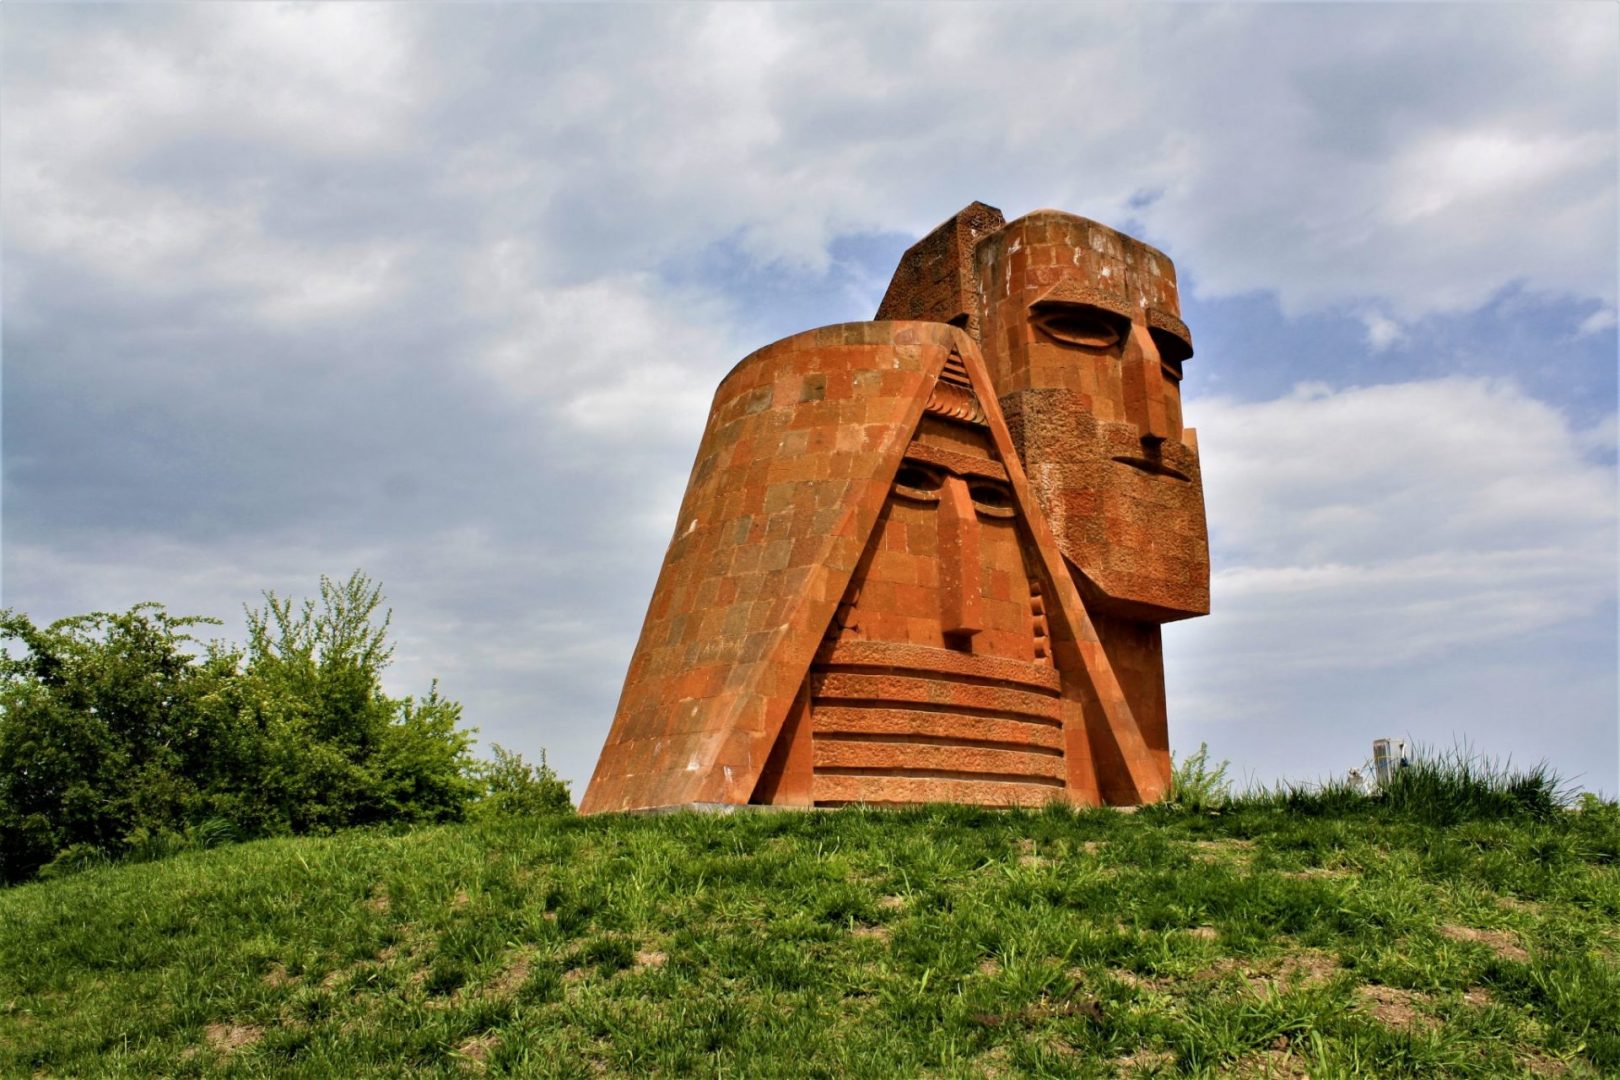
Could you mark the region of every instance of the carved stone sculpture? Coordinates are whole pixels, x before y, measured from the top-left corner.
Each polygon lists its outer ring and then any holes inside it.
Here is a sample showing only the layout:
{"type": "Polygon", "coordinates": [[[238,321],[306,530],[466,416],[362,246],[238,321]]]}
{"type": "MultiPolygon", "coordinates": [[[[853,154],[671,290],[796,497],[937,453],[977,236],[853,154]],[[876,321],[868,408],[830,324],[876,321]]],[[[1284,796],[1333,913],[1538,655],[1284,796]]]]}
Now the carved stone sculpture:
{"type": "Polygon", "coordinates": [[[1168,791],[1169,767],[1160,624],[1208,612],[1208,553],[1196,440],[1180,421],[1181,364],[1192,354],[1170,261],[1152,247],[1082,217],[1042,210],[1007,224],[997,210],[975,202],[905,253],[875,320],[802,332],[747,356],[720,384],[608,740],[581,805],[584,812],[756,803],[798,806],[946,801],[1001,806],[1063,802],[1120,805],[1156,801],[1168,791]]]}

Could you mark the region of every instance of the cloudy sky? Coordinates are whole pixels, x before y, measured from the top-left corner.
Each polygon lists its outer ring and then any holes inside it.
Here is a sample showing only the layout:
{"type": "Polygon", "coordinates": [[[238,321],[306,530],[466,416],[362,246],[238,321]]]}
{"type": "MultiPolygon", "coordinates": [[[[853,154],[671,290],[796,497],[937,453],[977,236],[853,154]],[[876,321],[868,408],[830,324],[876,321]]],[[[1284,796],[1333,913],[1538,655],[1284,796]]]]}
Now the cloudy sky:
{"type": "Polygon", "coordinates": [[[1,10],[0,237],[3,241],[3,602],[42,620],[156,598],[174,610],[225,616],[230,637],[263,588],[300,596],[358,566],[384,582],[401,642],[390,689],[419,693],[435,675],[486,739],[550,760],[582,790],[608,726],[716,382],[747,351],[803,328],[870,317],[902,250],[975,198],[1015,215],[1056,206],[1132,231],[1173,256],[1198,349],[1185,381],[1186,416],[1200,430],[1213,552],[1213,615],[1165,632],[1173,743],[1184,750],[1205,742],[1244,779],[1317,778],[1360,763],[1381,734],[1551,764],[1591,789],[1617,791],[1616,112],[1620,11],[1613,4],[1012,6],[6,5],[1,10]]]}

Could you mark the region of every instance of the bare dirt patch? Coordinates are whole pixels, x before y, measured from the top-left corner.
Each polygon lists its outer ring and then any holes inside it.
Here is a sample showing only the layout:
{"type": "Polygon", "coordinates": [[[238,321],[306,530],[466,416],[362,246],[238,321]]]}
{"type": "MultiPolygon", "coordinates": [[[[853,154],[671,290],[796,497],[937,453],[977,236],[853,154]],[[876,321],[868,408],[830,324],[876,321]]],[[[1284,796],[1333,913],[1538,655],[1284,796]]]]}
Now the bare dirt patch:
{"type": "Polygon", "coordinates": [[[1315,951],[1304,951],[1281,959],[1254,962],[1230,957],[1221,959],[1194,974],[1193,979],[1200,982],[1216,981],[1234,973],[1238,974],[1250,990],[1260,995],[1329,981],[1341,970],[1335,958],[1315,951]]]}
{"type": "Polygon", "coordinates": [[[1129,1077],[1168,1069],[1173,1065],[1176,1059],[1172,1052],[1161,1050],[1152,1050],[1143,1048],[1115,1061],[1115,1067],[1129,1077]]]}
{"type": "Polygon", "coordinates": [[[1560,1077],[1569,1075],[1571,1071],[1570,1065],[1562,1060],[1542,1054],[1530,1054],[1519,1057],[1520,1063],[1528,1073],[1535,1076],[1550,1077],[1560,1077]]]}
{"type": "Polygon", "coordinates": [[[998,1079],[1015,1075],[1009,1064],[1010,1050],[1005,1044],[998,1044],[979,1056],[973,1060],[981,1076],[998,1079]]]}
{"type": "Polygon", "coordinates": [[[470,897],[465,889],[458,889],[452,898],[450,904],[451,910],[460,910],[466,907],[470,904],[470,897]]]}
{"type": "Polygon", "coordinates": [[[218,1053],[229,1054],[257,1043],[264,1035],[263,1029],[256,1025],[214,1023],[206,1026],[204,1030],[205,1040],[211,1049],[218,1053]]]}
{"type": "Polygon", "coordinates": [[[1481,1007],[1492,1004],[1494,1000],[1488,989],[1481,987],[1471,987],[1464,992],[1463,999],[1467,1004],[1477,1007],[1481,1007]]]}
{"type": "MultiPolygon", "coordinates": [[[[1155,991],[1162,990],[1170,984],[1169,980],[1157,977],[1144,976],[1129,969],[1109,969],[1108,974],[1117,981],[1134,989],[1155,991]]],[[[1073,976],[1078,977],[1078,969],[1069,973],[1073,976]]]]}
{"type": "Polygon", "coordinates": [[[1203,940],[1215,940],[1219,938],[1219,933],[1214,926],[1202,925],[1185,931],[1188,935],[1196,939],[1203,940]]]}
{"type": "Polygon", "coordinates": [[[1454,940],[1478,942],[1485,945],[1503,959],[1521,963],[1529,961],[1529,953],[1519,944],[1517,936],[1508,931],[1496,930],[1489,930],[1453,925],[1440,926],[1439,933],[1454,940]]]}
{"type": "Polygon", "coordinates": [[[1231,862],[1246,865],[1253,861],[1255,849],[1254,841],[1239,839],[1226,839],[1224,840],[1201,840],[1193,842],[1194,852],[1193,857],[1195,861],[1208,864],[1231,862]]]}
{"type": "MultiPolygon", "coordinates": [[[[1308,1080],[1309,1076],[1304,1061],[1295,1057],[1285,1048],[1274,1047],[1241,1056],[1234,1061],[1226,1075],[1244,1080],[1259,1080],[1273,1078],[1280,1080],[1308,1080]]],[[[1286,1039],[1279,1040],[1286,1044],[1286,1039]]]]}
{"type": "Polygon", "coordinates": [[[374,887],[372,896],[361,905],[375,914],[385,914],[391,909],[391,901],[386,888],[381,885],[374,887]]]}
{"type": "Polygon", "coordinates": [[[861,938],[875,939],[883,941],[888,941],[891,935],[889,929],[883,926],[875,926],[857,925],[852,928],[851,932],[854,937],[861,938]]]}
{"type": "Polygon", "coordinates": [[[1200,970],[1194,974],[1193,979],[1200,981],[1213,981],[1218,980],[1230,973],[1237,972],[1247,975],[1256,971],[1246,961],[1230,957],[1222,957],[1207,967],[1200,970]]]}
{"type": "Polygon", "coordinates": [[[1295,871],[1279,871],[1279,875],[1286,878],[1298,880],[1327,879],[1340,879],[1354,876],[1354,871],[1345,868],[1327,867],[1309,867],[1295,871]]]}
{"type": "Polygon", "coordinates": [[[905,897],[897,895],[887,895],[880,898],[877,902],[877,906],[883,910],[893,911],[902,909],[907,905],[907,901],[905,897]]]}
{"type": "Polygon", "coordinates": [[[1288,958],[1284,964],[1284,984],[1289,985],[1302,985],[1330,981],[1341,969],[1336,958],[1323,953],[1312,951],[1303,951],[1288,958]]]}
{"type": "Polygon", "coordinates": [[[653,950],[635,952],[635,970],[645,970],[662,968],[667,962],[668,958],[666,952],[653,950]]]}
{"type": "Polygon", "coordinates": [[[978,965],[978,969],[979,973],[987,977],[993,978],[999,975],[1002,969],[998,961],[993,958],[987,958],[978,965]]]}
{"type": "Polygon", "coordinates": [[[1284,957],[1252,963],[1226,958],[1197,973],[1194,978],[1202,980],[1215,979],[1233,971],[1240,972],[1251,989],[1261,992],[1277,989],[1289,990],[1297,987],[1328,982],[1341,970],[1336,958],[1314,950],[1302,950],[1284,957]]]}
{"type": "Polygon", "coordinates": [[[1034,841],[1027,838],[1021,838],[1016,841],[1016,846],[1018,853],[1017,863],[1021,866],[1036,866],[1045,865],[1049,860],[1039,855],[1034,841]]]}
{"type": "Polygon", "coordinates": [[[1368,1012],[1387,1026],[1403,1030],[1418,1026],[1433,1027],[1434,1021],[1422,1013],[1417,1006],[1425,997],[1417,992],[1376,984],[1367,984],[1358,988],[1358,992],[1368,1006],[1368,1012]]]}
{"type": "Polygon", "coordinates": [[[988,1028],[998,1028],[1010,1022],[1033,1023],[1056,1017],[1084,1017],[1100,1024],[1104,1018],[1104,1012],[1100,1003],[1090,999],[1064,999],[1054,1000],[1043,997],[1038,1001],[1017,1009],[1005,1012],[982,1012],[971,1014],[971,1018],[975,1023],[988,1028]]]}
{"type": "Polygon", "coordinates": [[[263,984],[272,989],[282,989],[298,984],[298,978],[288,973],[284,965],[278,962],[271,965],[270,969],[260,978],[263,984]]]}
{"type": "Polygon", "coordinates": [[[466,1040],[457,1048],[456,1055],[475,1071],[483,1071],[487,1066],[488,1057],[500,1046],[500,1037],[492,1032],[486,1032],[466,1040]]]}
{"type": "Polygon", "coordinates": [[[1496,900],[1497,905],[1509,911],[1531,914],[1541,914],[1545,906],[1542,902],[1525,900],[1510,896],[1498,896],[1496,900]]]}
{"type": "Polygon", "coordinates": [[[524,984],[528,977],[531,969],[531,957],[520,952],[489,984],[490,991],[498,995],[506,995],[514,992],[524,984]]]}

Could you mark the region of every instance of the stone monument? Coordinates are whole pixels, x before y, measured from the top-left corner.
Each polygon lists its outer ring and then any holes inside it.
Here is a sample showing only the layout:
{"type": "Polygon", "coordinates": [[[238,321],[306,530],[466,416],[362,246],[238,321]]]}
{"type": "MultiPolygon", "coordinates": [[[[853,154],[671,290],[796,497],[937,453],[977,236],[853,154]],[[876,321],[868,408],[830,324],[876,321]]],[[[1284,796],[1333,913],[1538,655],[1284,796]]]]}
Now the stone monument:
{"type": "Polygon", "coordinates": [[[1182,423],[1178,382],[1191,349],[1170,261],[1154,248],[1085,218],[1043,209],[1007,224],[998,210],[974,202],[905,253],[874,320],[807,331],[763,348],[741,361],[719,386],[610,733],[581,806],[585,812],[747,804],[802,806],[920,803],[1133,805],[1163,798],[1170,776],[1160,624],[1208,612],[1208,550],[1196,437],[1182,423]]]}

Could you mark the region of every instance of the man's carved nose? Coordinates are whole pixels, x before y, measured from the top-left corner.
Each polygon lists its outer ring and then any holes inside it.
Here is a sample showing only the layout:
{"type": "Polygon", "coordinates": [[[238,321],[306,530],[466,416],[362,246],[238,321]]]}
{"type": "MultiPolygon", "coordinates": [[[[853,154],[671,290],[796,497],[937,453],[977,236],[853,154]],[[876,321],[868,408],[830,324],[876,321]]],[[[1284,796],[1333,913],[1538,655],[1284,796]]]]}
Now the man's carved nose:
{"type": "Polygon", "coordinates": [[[965,478],[949,474],[942,485],[938,514],[939,542],[939,577],[941,604],[942,631],[948,637],[966,638],[981,631],[984,626],[981,590],[981,560],[977,517],[965,478]]]}
{"type": "Polygon", "coordinates": [[[1172,436],[1166,404],[1166,388],[1161,356],[1146,326],[1133,325],[1131,335],[1131,353],[1126,362],[1136,364],[1143,392],[1137,420],[1141,441],[1146,448],[1155,449],[1172,436]]]}

